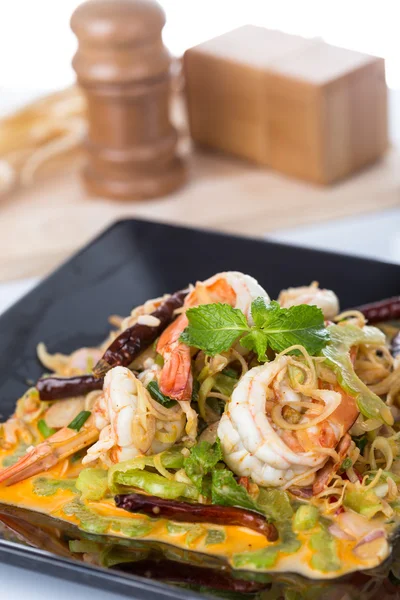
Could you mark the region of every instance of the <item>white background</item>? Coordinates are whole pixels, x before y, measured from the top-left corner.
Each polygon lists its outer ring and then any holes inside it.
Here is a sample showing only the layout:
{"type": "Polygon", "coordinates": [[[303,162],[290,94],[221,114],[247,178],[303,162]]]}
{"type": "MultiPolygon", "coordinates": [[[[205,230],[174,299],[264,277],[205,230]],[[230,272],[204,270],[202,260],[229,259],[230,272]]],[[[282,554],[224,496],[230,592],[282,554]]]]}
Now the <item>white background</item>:
{"type": "MultiPolygon", "coordinates": [[[[160,0],[167,13],[168,22],[163,37],[173,53],[178,55],[192,45],[246,23],[261,25],[311,37],[318,36],[334,44],[386,57],[388,85],[393,89],[400,89],[400,42],[397,0],[160,0]]],[[[0,0],[0,114],[7,112],[26,100],[45,91],[57,89],[70,84],[74,78],[70,63],[75,47],[75,41],[68,24],[71,13],[78,4],[79,0],[0,0]]],[[[400,263],[400,209],[373,215],[294,230],[278,232],[270,237],[284,241],[372,256],[400,263]]],[[[90,597],[99,600],[115,600],[121,596],[6,566],[0,563],[1,597],[7,600],[23,598],[27,600],[86,600],[90,597]]],[[[31,287],[36,279],[0,285],[0,312],[31,287]]],[[[392,135],[392,139],[400,139],[400,135],[392,135]]]]}

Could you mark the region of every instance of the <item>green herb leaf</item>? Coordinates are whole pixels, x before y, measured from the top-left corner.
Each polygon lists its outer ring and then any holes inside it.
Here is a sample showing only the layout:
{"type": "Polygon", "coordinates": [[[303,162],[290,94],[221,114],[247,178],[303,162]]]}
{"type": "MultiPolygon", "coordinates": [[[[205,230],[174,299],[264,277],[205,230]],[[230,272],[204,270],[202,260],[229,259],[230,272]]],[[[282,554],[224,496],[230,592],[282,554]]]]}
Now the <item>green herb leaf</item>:
{"type": "Polygon", "coordinates": [[[266,516],[269,519],[276,522],[289,522],[293,515],[293,510],[288,493],[284,491],[272,488],[261,488],[257,500],[257,505],[266,516]]]}
{"type": "Polygon", "coordinates": [[[225,375],[222,373],[217,373],[214,377],[214,382],[213,389],[229,397],[232,395],[234,387],[238,383],[238,379],[230,376],[225,375]]]}
{"type": "Polygon", "coordinates": [[[341,469],[344,470],[346,470],[352,466],[352,460],[348,457],[344,459],[341,465],[341,469]]]}
{"type": "Polygon", "coordinates": [[[264,331],[258,330],[254,328],[250,333],[245,336],[240,340],[240,344],[247,349],[255,351],[257,355],[259,362],[264,362],[268,360],[266,355],[266,351],[268,346],[268,337],[264,331]]]}
{"type": "Polygon", "coordinates": [[[359,437],[353,437],[352,439],[355,443],[357,447],[358,448],[359,448],[361,454],[363,454],[366,444],[367,446],[368,440],[368,439],[366,435],[363,435],[359,437]]]}
{"type": "Polygon", "coordinates": [[[226,469],[219,470],[215,469],[212,473],[212,503],[227,506],[234,506],[256,511],[261,512],[256,503],[247,492],[244,487],[237,483],[232,472],[226,469]]]}
{"type": "Polygon", "coordinates": [[[373,490],[351,489],[347,488],[343,500],[343,505],[366,517],[368,519],[370,519],[383,509],[381,499],[377,496],[373,490]]]}
{"type": "Polygon", "coordinates": [[[222,452],[219,439],[212,446],[208,441],[203,441],[195,445],[191,450],[189,456],[184,459],[184,468],[186,473],[198,490],[205,495],[208,495],[208,489],[205,489],[204,483],[204,479],[207,474],[211,472],[219,461],[222,460],[222,452]]]}
{"type": "Polygon", "coordinates": [[[138,488],[144,490],[146,493],[166,499],[176,499],[182,497],[198,500],[198,490],[192,485],[177,481],[167,479],[161,475],[138,469],[133,469],[125,472],[115,472],[113,479],[113,489],[120,493],[125,493],[127,488],[138,488]]]}
{"type": "Polygon", "coordinates": [[[254,551],[235,554],[233,556],[233,565],[237,568],[252,568],[265,570],[274,566],[281,552],[288,554],[292,554],[298,551],[301,547],[301,543],[296,534],[292,531],[291,524],[287,522],[279,527],[280,540],[278,544],[254,551]]]}
{"type": "Polygon", "coordinates": [[[226,304],[213,304],[203,305],[189,309],[187,313],[189,324],[182,334],[180,340],[188,345],[202,349],[207,355],[213,355],[228,350],[237,339],[245,334],[240,343],[245,347],[256,352],[260,362],[267,360],[266,351],[268,346],[276,352],[280,352],[293,345],[302,344],[310,354],[315,355],[329,342],[329,334],[324,322],[322,311],[317,306],[303,305],[294,306],[288,309],[283,308],[275,301],[268,304],[260,297],[252,302],[252,315],[255,325],[250,327],[243,312],[226,304]]]}
{"type": "Polygon", "coordinates": [[[72,479],[60,480],[47,477],[39,477],[33,480],[33,490],[36,495],[41,496],[51,496],[56,494],[59,489],[67,490],[76,491],[76,480],[72,479]]]}
{"type": "Polygon", "coordinates": [[[79,527],[83,530],[95,534],[102,534],[107,532],[114,533],[112,532],[122,533],[129,537],[142,537],[151,531],[154,521],[145,516],[141,519],[128,517],[124,518],[110,518],[102,516],[91,510],[76,498],[62,507],[64,512],[67,516],[75,516],[79,521],[79,527]]]}
{"type": "Polygon", "coordinates": [[[108,489],[107,473],[105,470],[96,468],[86,468],[80,472],[76,483],[76,487],[81,493],[81,498],[84,500],[99,501],[104,497],[108,489]]]}
{"type": "Polygon", "coordinates": [[[159,389],[158,382],[154,380],[150,382],[147,386],[147,390],[148,390],[152,398],[158,402],[166,408],[170,408],[177,404],[176,401],[164,395],[159,389]]]}
{"type": "Polygon", "coordinates": [[[203,536],[206,532],[206,528],[199,524],[194,524],[188,532],[186,536],[185,541],[186,545],[190,547],[191,546],[203,536]]]}
{"type": "MultiPolygon", "coordinates": [[[[156,455],[150,456],[142,455],[135,458],[115,464],[108,471],[108,486],[112,493],[119,493],[118,479],[122,478],[125,473],[128,477],[130,472],[135,472],[139,470],[143,470],[148,467],[154,469],[154,459],[156,455]]],[[[162,465],[167,469],[180,469],[183,467],[184,457],[179,446],[177,446],[159,454],[162,465]]]]}
{"type": "Polygon", "coordinates": [[[185,534],[193,527],[189,524],[184,524],[176,523],[172,521],[167,521],[166,528],[168,533],[172,535],[180,535],[185,534]]]}
{"type": "Polygon", "coordinates": [[[287,309],[281,307],[276,301],[272,301],[268,306],[258,301],[261,299],[256,299],[252,305],[252,315],[255,322],[267,337],[269,346],[276,352],[280,352],[293,345],[299,344],[303,345],[310,354],[315,355],[326,345],[329,340],[329,334],[327,329],[324,324],[324,318],[321,309],[312,305],[300,305],[291,307],[287,309]]]}
{"type": "Polygon", "coordinates": [[[325,530],[322,529],[318,532],[313,534],[310,539],[310,548],[315,551],[311,559],[311,565],[313,568],[323,572],[329,572],[338,570],[341,565],[337,550],[337,544],[334,538],[325,530]]]}
{"type": "Polygon", "coordinates": [[[222,371],[222,374],[226,375],[228,377],[238,380],[238,373],[232,368],[228,368],[230,367],[226,368],[222,371]]]}
{"type": "Polygon", "coordinates": [[[361,345],[382,345],[385,341],[385,337],[383,333],[375,327],[365,326],[362,329],[350,324],[344,325],[330,325],[328,329],[331,341],[322,351],[323,356],[325,357],[327,366],[333,370],[336,375],[341,388],[345,390],[348,394],[355,398],[360,411],[366,418],[377,418],[384,422],[390,417],[389,409],[380,397],[371,391],[361,380],[355,372],[350,356],[350,349],[354,346],[361,345]]]}
{"type": "Polygon", "coordinates": [[[79,432],[82,427],[86,421],[87,421],[91,414],[91,412],[89,411],[81,411],[73,420],[68,426],[69,429],[71,429],[75,430],[79,432]]]}
{"type": "Polygon", "coordinates": [[[232,308],[229,304],[213,304],[203,305],[189,309],[186,313],[189,323],[188,327],[182,333],[180,340],[189,346],[193,346],[201,349],[207,354],[213,356],[229,349],[239,336],[249,330],[246,318],[241,310],[232,308]]]}
{"type": "Polygon", "coordinates": [[[24,443],[22,443],[17,446],[15,452],[5,457],[2,461],[2,467],[8,467],[14,465],[21,458],[25,455],[28,447],[28,445],[24,443]]]}
{"type": "Polygon", "coordinates": [[[205,543],[207,545],[219,544],[224,542],[226,538],[225,532],[221,529],[209,529],[206,536],[205,543]]]}
{"type": "Polygon", "coordinates": [[[45,439],[56,433],[57,430],[48,426],[45,421],[44,419],[40,419],[37,424],[38,429],[41,434],[45,439]]]}

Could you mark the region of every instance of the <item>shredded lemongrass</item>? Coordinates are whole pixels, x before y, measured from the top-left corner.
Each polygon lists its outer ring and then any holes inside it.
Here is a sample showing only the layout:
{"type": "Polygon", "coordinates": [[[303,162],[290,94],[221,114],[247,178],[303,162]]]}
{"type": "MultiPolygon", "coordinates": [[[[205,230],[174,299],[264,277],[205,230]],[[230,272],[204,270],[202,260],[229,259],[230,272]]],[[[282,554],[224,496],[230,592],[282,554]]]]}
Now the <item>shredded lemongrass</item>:
{"type": "Polygon", "coordinates": [[[389,502],[395,500],[398,496],[398,490],[397,486],[395,482],[391,477],[387,477],[388,491],[388,493],[387,498],[389,502]]]}
{"type": "Polygon", "coordinates": [[[165,432],[157,430],[156,429],[155,435],[155,439],[160,442],[164,444],[166,444],[173,445],[177,440],[178,435],[178,431],[176,427],[174,427],[172,432],[165,432]]]}
{"type": "Polygon", "coordinates": [[[384,515],[388,518],[392,517],[394,513],[394,512],[393,508],[389,505],[387,501],[382,499],[381,502],[381,509],[384,515]]]}
{"type": "Polygon", "coordinates": [[[372,470],[377,470],[377,462],[375,452],[376,450],[380,452],[384,457],[386,464],[382,468],[387,471],[389,471],[392,465],[393,461],[393,451],[389,442],[387,439],[381,436],[377,436],[371,445],[369,452],[369,462],[372,470]]]}
{"type": "MultiPolygon", "coordinates": [[[[316,373],[314,361],[307,351],[304,346],[300,345],[292,345],[277,355],[277,359],[278,358],[287,354],[293,351],[299,351],[303,356],[308,365],[309,369],[310,376],[310,380],[301,385],[304,386],[316,387],[316,373]]],[[[291,364],[294,364],[300,368],[307,372],[302,363],[295,359],[291,358],[291,364]]]]}
{"type": "Polygon", "coordinates": [[[342,505],[345,492],[349,482],[345,481],[341,489],[335,490],[336,489],[329,490],[331,491],[330,496],[335,495],[339,496],[336,502],[330,502],[330,499],[324,499],[325,511],[328,513],[336,512],[342,505]]]}
{"type": "Polygon", "coordinates": [[[121,327],[124,317],[123,317],[119,315],[110,315],[108,318],[108,322],[113,326],[119,329],[121,327]]]}
{"type": "Polygon", "coordinates": [[[345,470],[347,476],[351,483],[357,483],[359,480],[357,474],[356,474],[353,466],[349,467],[345,470]]]}
{"type": "Polygon", "coordinates": [[[242,370],[242,374],[241,375],[242,377],[246,374],[248,370],[248,366],[244,358],[243,357],[236,349],[232,348],[231,349],[232,355],[240,362],[242,370]]]}
{"type": "Polygon", "coordinates": [[[363,415],[360,414],[350,430],[351,435],[358,436],[363,435],[364,433],[378,429],[381,427],[382,423],[379,419],[364,419],[363,415]]]}
{"type": "Polygon", "coordinates": [[[389,425],[393,425],[394,423],[394,419],[391,411],[389,407],[385,405],[380,410],[380,414],[384,422],[389,425]]]}
{"type": "Polygon", "coordinates": [[[343,486],[348,483],[335,473],[332,478],[333,483],[324,489],[315,496],[316,499],[322,499],[326,496],[336,495],[339,496],[341,495],[343,486]]]}
{"type": "Polygon", "coordinates": [[[392,372],[384,379],[380,382],[376,384],[369,386],[369,389],[376,394],[380,396],[388,393],[391,387],[400,377],[400,369],[396,369],[396,370],[392,372]]]}
{"type": "Polygon", "coordinates": [[[59,473],[59,477],[63,477],[66,473],[69,467],[69,460],[67,457],[63,462],[60,469],[59,473]]]}
{"type": "Polygon", "coordinates": [[[153,456],[154,464],[154,465],[158,472],[166,478],[170,480],[174,479],[174,475],[171,473],[163,466],[162,461],[162,453],[153,456]]]}
{"type": "Polygon", "coordinates": [[[57,372],[68,364],[69,360],[69,356],[60,353],[50,354],[47,349],[44,343],[39,343],[37,346],[37,355],[40,362],[47,368],[55,372],[57,372]]]}
{"type": "Polygon", "coordinates": [[[203,381],[200,387],[198,395],[198,405],[200,414],[204,421],[208,422],[209,418],[209,415],[207,415],[207,408],[206,404],[207,398],[211,390],[215,383],[214,377],[210,376],[203,381]]]}
{"type": "Polygon", "coordinates": [[[181,401],[179,404],[183,413],[185,414],[186,418],[186,424],[185,429],[186,433],[190,440],[194,441],[197,436],[198,420],[198,416],[196,411],[190,406],[190,402],[185,401],[181,401]]]}
{"type": "Polygon", "coordinates": [[[379,483],[380,478],[382,474],[382,469],[380,468],[375,475],[371,482],[367,485],[366,486],[366,482],[369,476],[368,474],[363,477],[362,483],[363,491],[366,491],[373,488],[374,487],[379,483]]]}
{"type": "Polygon", "coordinates": [[[220,399],[227,403],[231,400],[230,399],[227,395],[217,392],[209,392],[208,394],[208,398],[212,397],[220,399]]]}
{"type": "Polygon", "coordinates": [[[337,379],[335,374],[332,370],[325,366],[320,364],[318,364],[318,377],[325,382],[329,383],[330,384],[337,384],[337,379]]]}
{"type": "Polygon", "coordinates": [[[292,486],[296,485],[313,474],[321,468],[321,465],[314,467],[295,477],[285,484],[281,489],[285,490],[292,486]]]}
{"type": "Polygon", "coordinates": [[[213,375],[221,371],[228,365],[229,361],[229,359],[225,356],[220,354],[216,354],[210,361],[209,366],[209,375],[213,375]]]}
{"type": "Polygon", "coordinates": [[[360,311],[354,310],[348,310],[339,314],[333,319],[335,322],[339,322],[345,320],[352,319],[356,320],[356,323],[355,323],[358,327],[362,328],[366,325],[366,320],[364,316],[360,311]]]}
{"type": "Polygon", "coordinates": [[[332,448],[320,447],[316,447],[314,451],[316,453],[329,456],[333,458],[335,462],[336,463],[340,462],[340,457],[338,453],[332,448]]]}
{"type": "Polygon", "coordinates": [[[282,429],[295,431],[307,429],[313,427],[319,423],[327,419],[336,409],[339,405],[341,401],[341,397],[339,393],[335,392],[330,392],[335,395],[335,399],[331,406],[327,407],[322,413],[315,418],[302,423],[294,424],[287,422],[284,418],[282,414],[282,405],[277,405],[273,407],[271,413],[271,417],[275,424],[282,429]]]}
{"type": "Polygon", "coordinates": [[[311,409],[312,411],[316,411],[318,415],[319,414],[323,411],[324,408],[322,404],[314,403],[315,402],[301,401],[295,401],[282,405],[285,406],[303,408],[311,409]]]}

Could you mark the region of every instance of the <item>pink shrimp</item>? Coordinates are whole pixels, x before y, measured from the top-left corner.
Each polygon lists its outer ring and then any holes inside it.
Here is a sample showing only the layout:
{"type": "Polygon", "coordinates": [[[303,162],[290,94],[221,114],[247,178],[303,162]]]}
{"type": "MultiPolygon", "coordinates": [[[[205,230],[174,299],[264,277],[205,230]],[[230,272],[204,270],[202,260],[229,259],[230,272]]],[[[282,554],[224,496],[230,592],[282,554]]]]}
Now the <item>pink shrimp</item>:
{"type": "MultiPolygon", "coordinates": [[[[179,340],[181,334],[188,324],[187,315],[183,313],[161,334],[157,346],[157,352],[164,357],[164,365],[160,373],[159,387],[163,394],[180,401],[191,399],[193,380],[191,370],[191,357],[190,348],[179,340]]],[[[200,305],[221,302],[241,309],[250,320],[251,301],[260,296],[264,297],[268,303],[269,298],[264,289],[251,276],[236,272],[222,272],[203,282],[197,282],[194,288],[187,297],[184,304],[185,309],[200,305]]]]}

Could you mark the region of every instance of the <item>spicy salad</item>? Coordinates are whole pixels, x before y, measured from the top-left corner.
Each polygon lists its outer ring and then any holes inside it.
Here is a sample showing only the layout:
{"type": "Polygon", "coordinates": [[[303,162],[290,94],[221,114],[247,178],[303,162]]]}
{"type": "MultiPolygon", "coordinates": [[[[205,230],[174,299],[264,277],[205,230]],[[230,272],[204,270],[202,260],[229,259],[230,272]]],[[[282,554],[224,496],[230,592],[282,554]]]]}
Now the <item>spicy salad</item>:
{"type": "Polygon", "coordinates": [[[37,353],[47,373],[17,401],[15,413],[0,427],[0,503],[19,506],[58,518],[92,534],[163,542],[175,547],[225,559],[231,568],[261,572],[276,571],[298,572],[312,578],[329,578],[377,566],[389,556],[400,515],[400,362],[400,338],[394,324],[369,325],[366,316],[374,320],[378,311],[339,311],[339,301],[333,291],[318,288],[318,284],[283,290],[274,301],[252,276],[236,272],[224,272],[170,295],[147,301],[125,318],[109,317],[114,328],[99,348],[80,348],[70,355],[50,354],[41,342],[37,353]]]}

